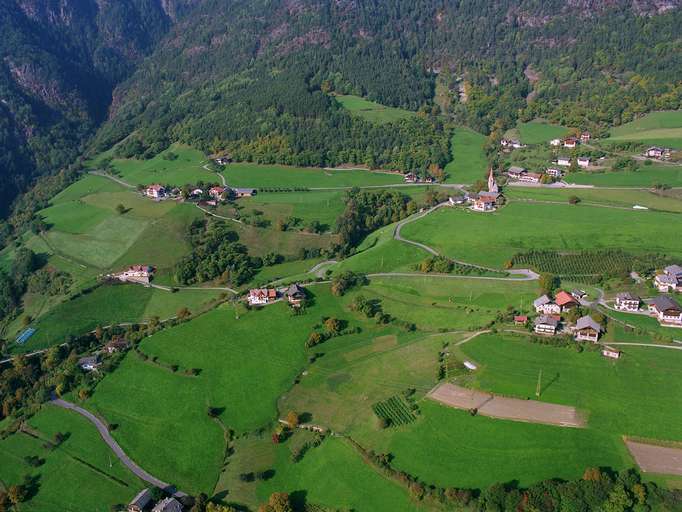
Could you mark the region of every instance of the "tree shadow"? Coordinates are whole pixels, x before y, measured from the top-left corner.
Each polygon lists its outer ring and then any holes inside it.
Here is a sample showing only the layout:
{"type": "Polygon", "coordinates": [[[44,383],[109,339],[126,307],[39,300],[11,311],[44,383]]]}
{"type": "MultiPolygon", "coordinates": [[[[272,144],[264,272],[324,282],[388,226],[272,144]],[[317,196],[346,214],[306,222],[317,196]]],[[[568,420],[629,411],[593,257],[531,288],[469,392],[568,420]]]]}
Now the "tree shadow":
{"type": "Polygon", "coordinates": [[[540,395],[544,394],[553,384],[559,380],[560,376],[561,375],[557,372],[545,385],[541,387],[540,395]]]}

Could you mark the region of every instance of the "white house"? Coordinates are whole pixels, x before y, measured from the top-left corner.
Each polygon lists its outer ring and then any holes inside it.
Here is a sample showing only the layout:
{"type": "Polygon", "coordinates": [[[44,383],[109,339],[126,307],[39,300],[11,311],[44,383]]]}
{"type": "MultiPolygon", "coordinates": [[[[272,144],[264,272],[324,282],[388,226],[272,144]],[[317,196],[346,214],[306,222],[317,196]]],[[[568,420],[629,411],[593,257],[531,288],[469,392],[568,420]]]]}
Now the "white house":
{"type": "Polygon", "coordinates": [[[555,317],[547,315],[542,315],[535,319],[534,326],[534,332],[538,334],[549,335],[555,335],[558,328],[559,320],[555,317]]]}
{"type": "Polygon", "coordinates": [[[656,317],[661,324],[676,325],[682,325],[682,307],[673,299],[667,296],[660,296],[653,299],[649,304],[648,308],[652,316],[656,317]]]}
{"type": "Polygon", "coordinates": [[[556,138],[551,140],[550,141],[550,145],[554,147],[558,147],[561,146],[562,142],[561,139],[556,138]]]}
{"type": "Polygon", "coordinates": [[[539,183],[542,176],[541,174],[537,173],[530,172],[526,172],[519,177],[519,181],[523,182],[534,183],[539,183]]]}
{"type": "Polygon", "coordinates": [[[149,488],[145,488],[137,494],[129,504],[128,503],[127,512],[142,512],[152,500],[152,494],[149,488]]]}
{"type": "Polygon", "coordinates": [[[627,311],[634,312],[639,311],[640,303],[641,301],[639,297],[634,295],[628,292],[617,293],[615,303],[615,308],[622,311],[627,311]]]}
{"type": "Polygon", "coordinates": [[[590,158],[584,157],[578,157],[577,160],[577,165],[582,168],[587,168],[590,166],[590,162],[591,162],[590,158]]]}
{"type": "Polygon", "coordinates": [[[479,212],[490,212],[495,211],[496,207],[496,197],[491,195],[487,195],[479,194],[478,197],[474,198],[472,203],[471,210],[479,212]]]}
{"type": "Polygon", "coordinates": [[[664,155],[666,151],[664,148],[656,147],[651,147],[646,150],[644,154],[646,157],[653,158],[662,158],[664,155]]]}
{"type": "Polygon", "coordinates": [[[537,313],[541,313],[545,315],[560,314],[561,312],[561,306],[560,306],[550,299],[547,295],[543,295],[534,301],[533,305],[537,313]]]}
{"type": "Polygon", "coordinates": [[[588,143],[591,139],[591,133],[588,131],[583,131],[580,137],[581,142],[584,143],[588,143]]]}
{"type": "Polygon", "coordinates": [[[210,188],[208,192],[210,197],[214,198],[215,199],[220,199],[223,194],[224,194],[225,190],[223,187],[217,186],[215,186],[210,188]]]}
{"type": "Polygon", "coordinates": [[[507,171],[507,175],[510,179],[514,179],[518,180],[527,172],[525,168],[515,166],[511,166],[507,171]]]}
{"type": "Polygon", "coordinates": [[[664,268],[663,273],[655,275],[654,283],[659,292],[663,292],[664,293],[682,289],[682,267],[678,265],[671,265],[664,268]]]}
{"type": "Polygon", "coordinates": [[[557,165],[567,167],[571,165],[571,158],[569,157],[558,157],[557,160],[557,165]]]}
{"type": "Polygon", "coordinates": [[[167,497],[162,500],[156,504],[152,511],[153,512],[182,512],[183,508],[181,503],[173,497],[167,497]]]}
{"type": "Polygon", "coordinates": [[[133,265],[124,270],[124,271],[111,275],[122,282],[132,282],[144,284],[149,284],[155,270],[151,265],[133,265]]]}
{"type": "Polygon", "coordinates": [[[545,172],[548,175],[554,178],[560,178],[563,176],[563,172],[559,169],[555,168],[547,168],[545,172]]]}
{"type": "Polygon", "coordinates": [[[586,341],[597,342],[602,331],[601,325],[589,316],[584,316],[579,318],[576,324],[575,331],[575,339],[579,341],[586,341]]]}
{"type": "Polygon", "coordinates": [[[148,186],[145,190],[145,195],[152,198],[157,199],[164,197],[166,192],[165,187],[159,184],[153,184],[148,186]]]}
{"type": "Polygon", "coordinates": [[[88,372],[93,371],[100,367],[101,363],[98,356],[90,356],[84,357],[79,359],[77,365],[83,370],[88,372]]]}
{"type": "Polygon", "coordinates": [[[277,293],[275,289],[250,289],[248,297],[248,303],[251,305],[265,305],[277,299],[277,293]]]}
{"type": "Polygon", "coordinates": [[[564,138],[563,146],[566,148],[573,149],[577,147],[578,141],[575,137],[569,137],[565,139],[564,138]]]}
{"type": "Polygon", "coordinates": [[[619,359],[621,355],[620,351],[607,348],[606,348],[601,351],[601,352],[604,357],[615,359],[619,359]]]}

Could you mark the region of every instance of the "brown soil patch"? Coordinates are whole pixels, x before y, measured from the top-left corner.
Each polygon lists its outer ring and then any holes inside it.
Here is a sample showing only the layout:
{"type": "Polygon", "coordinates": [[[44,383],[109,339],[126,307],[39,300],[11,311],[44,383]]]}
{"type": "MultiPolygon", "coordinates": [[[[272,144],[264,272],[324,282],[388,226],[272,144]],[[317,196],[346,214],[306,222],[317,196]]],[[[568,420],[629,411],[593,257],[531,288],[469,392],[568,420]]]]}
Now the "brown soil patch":
{"type": "Polygon", "coordinates": [[[569,427],[585,427],[585,421],[574,407],[530,400],[526,400],[497,396],[493,394],[465,388],[445,382],[430,392],[429,397],[451,407],[468,410],[477,409],[480,415],[504,419],[569,427]]]}
{"type": "Polygon", "coordinates": [[[626,445],[639,467],[644,472],[663,474],[678,475],[682,476],[682,448],[674,448],[625,440],[626,445]]]}

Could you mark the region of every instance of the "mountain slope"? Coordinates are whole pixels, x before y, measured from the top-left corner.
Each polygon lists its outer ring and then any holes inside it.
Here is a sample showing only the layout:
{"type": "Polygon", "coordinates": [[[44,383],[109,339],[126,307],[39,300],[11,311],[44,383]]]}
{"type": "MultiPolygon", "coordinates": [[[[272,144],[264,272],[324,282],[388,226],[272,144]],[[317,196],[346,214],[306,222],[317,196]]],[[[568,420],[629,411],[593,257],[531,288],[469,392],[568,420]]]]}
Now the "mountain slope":
{"type": "Polygon", "coordinates": [[[484,133],[541,115],[568,125],[588,127],[598,132],[650,109],[679,107],[682,94],[681,78],[680,0],[538,1],[433,0],[355,1],[290,0],[221,2],[206,0],[194,15],[177,25],[131,78],[116,90],[111,120],[100,131],[94,150],[106,149],[132,134],[122,151],[128,156],[151,156],[172,142],[182,141],[209,151],[230,151],[241,159],[284,163],[331,165],[346,161],[394,166],[405,169],[424,168],[440,161],[439,125],[425,140],[412,140],[427,124],[404,127],[402,136],[392,127],[381,129],[348,117],[327,93],[331,91],[361,95],[385,104],[423,111],[422,121],[439,110],[432,103],[436,83],[443,85],[452,98],[450,114],[484,133]],[[467,103],[455,101],[459,83],[466,89],[467,103]]]}
{"type": "Polygon", "coordinates": [[[151,49],[172,24],[174,19],[191,3],[187,0],[178,1],[158,0],[59,0],[6,0],[0,4],[0,98],[0,213],[7,210],[8,204],[17,192],[24,189],[35,175],[53,171],[74,161],[80,151],[80,145],[106,116],[114,86],[129,75],[136,65],[151,49]]]}

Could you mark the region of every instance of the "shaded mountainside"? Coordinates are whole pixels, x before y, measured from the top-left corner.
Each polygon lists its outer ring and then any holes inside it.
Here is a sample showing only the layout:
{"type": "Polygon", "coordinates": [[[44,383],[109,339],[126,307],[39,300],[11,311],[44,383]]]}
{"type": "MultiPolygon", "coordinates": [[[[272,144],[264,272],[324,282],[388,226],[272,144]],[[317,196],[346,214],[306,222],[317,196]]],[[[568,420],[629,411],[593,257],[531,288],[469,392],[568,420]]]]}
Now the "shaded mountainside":
{"type": "Polygon", "coordinates": [[[25,188],[33,176],[53,171],[74,161],[82,143],[105,117],[115,85],[128,76],[144,55],[148,54],[189,2],[168,0],[4,0],[0,5],[0,146],[0,214],[17,192],[25,188]]]}
{"type": "Polygon", "coordinates": [[[131,134],[121,151],[124,156],[150,156],[178,140],[211,151],[228,150],[239,159],[305,165],[333,165],[347,161],[414,169],[442,163],[442,146],[436,134],[415,142],[414,134],[429,128],[429,115],[438,111],[432,102],[436,85],[444,85],[452,99],[449,109],[454,118],[486,133],[537,116],[598,131],[648,110],[679,108],[682,91],[679,80],[682,75],[679,0],[544,1],[426,0],[365,1],[343,0],[324,2],[319,0],[229,1],[206,0],[195,14],[178,24],[132,78],[116,90],[112,118],[100,132],[94,149],[105,150],[131,134]],[[423,111],[421,119],[400,122],[402,136],[393,126],[377,127],[347,115],[326,92],[353,93],[387,105],[423,111]],[[455,92],[463,82],[468,102],[458,103],[455,92]]]}

